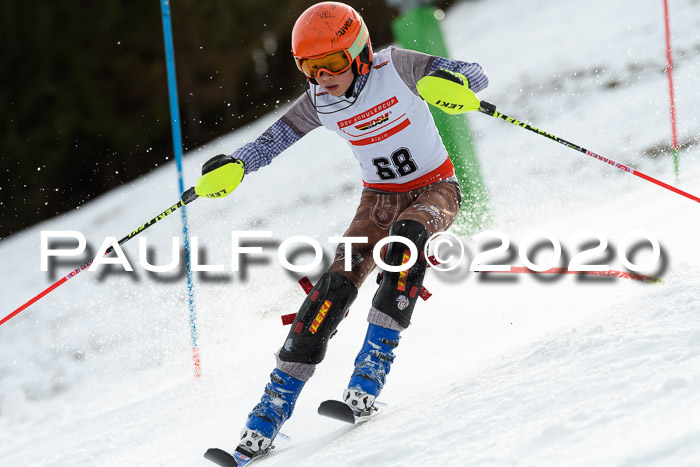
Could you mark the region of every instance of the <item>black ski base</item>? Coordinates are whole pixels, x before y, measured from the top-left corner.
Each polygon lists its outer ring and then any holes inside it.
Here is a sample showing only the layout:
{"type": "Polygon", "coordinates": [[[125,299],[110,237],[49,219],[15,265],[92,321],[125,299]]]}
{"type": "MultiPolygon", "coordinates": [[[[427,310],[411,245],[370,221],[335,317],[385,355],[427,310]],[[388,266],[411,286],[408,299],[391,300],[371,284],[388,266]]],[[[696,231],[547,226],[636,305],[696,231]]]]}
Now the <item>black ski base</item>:
{"type": "Polygon", "coordinates": [[[341,401],[333,400],[326,400],[321,403],[318,409],[318,414],[327,417],[351,424],[355,424],[356,420],[353,410],[348,405],[341,401]]]}
{"type": "MultiPolygon", "coordinates": [[[[262,451],[253,454],[249,454],[239,446],[232,454],[218,448],[209,448],[204,455],[206,459],[222,467],[244,467],[253,462],[261,459],[271,454],[275,449],[276,445],[272,445],[262,451]]],[[[282,445],[289,443],[290,438],[282,433],[278,433],[277,440],[282,445]]]]}
{"type": "Polygon", "coordinates": [[[274,448],[271,446],[252,457],[250,457],[237,449],[232,455],[223,450],[216,448],[209,448],[204,455],[206,459],[217,464],[218,465],[224,467],[243,467],[254,461],[258,460],[265,457],[271,453],[274,448]]]}
{"type": "Polygon", "coordinates": [[[381,407],[385,407],[386,405],[380,402],[375,402],[374,406],[367,410],[359,413],[354,412],[351,407],[341,401],[335,400],[326,400],[320,404],[318,411],[319,415],[335,419],[347,423],[355,425],[365,422],[379,413],[381,407]]]}
{"type": "Polygon", "coordinates": [[[204,455],[207,460],[211,461],[220,466],[225,467],[238,467],[238,463],[232,455],[225,451],[221,449],[217,448],[209,448],[204,455]]]}

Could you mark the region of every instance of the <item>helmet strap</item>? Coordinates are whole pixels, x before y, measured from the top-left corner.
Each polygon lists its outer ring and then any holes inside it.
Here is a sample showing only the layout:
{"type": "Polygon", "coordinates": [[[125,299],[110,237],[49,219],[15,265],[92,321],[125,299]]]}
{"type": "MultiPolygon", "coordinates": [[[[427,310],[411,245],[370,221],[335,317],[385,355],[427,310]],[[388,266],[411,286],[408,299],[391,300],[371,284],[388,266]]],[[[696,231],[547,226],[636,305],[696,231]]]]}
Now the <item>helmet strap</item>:
{"type": "Polygon", "coordinates": [[[369,43],[367,43],[355,60],[355,67],[353,67],[353,70],[357,69],[356,70],[357,75],[365,74],[369,72],[372,62],[370,58],[370,47],[369,43]]]}
{"type": "Polygon", "coordinates": [[[354,77],[352,82],[345,93],[345,97],[349,99],[353,96],[357,79],[358,75],[355,70],[355,67],[353,67],[353,73],[354,77]]]}

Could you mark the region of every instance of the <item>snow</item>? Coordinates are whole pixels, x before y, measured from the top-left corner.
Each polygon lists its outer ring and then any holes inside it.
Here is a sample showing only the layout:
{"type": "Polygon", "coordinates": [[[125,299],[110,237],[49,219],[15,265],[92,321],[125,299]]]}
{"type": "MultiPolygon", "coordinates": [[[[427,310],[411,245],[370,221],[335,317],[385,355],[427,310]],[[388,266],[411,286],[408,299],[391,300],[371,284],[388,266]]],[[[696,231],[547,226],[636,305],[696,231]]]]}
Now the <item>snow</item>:
{"type": "MultiPolygon", "coordinates": [[[[660,242],[663,260],[652,272],[664,278],[662,286],[617,279],[478,275],[462,268],[452,274],[429,271],[425,285],[435,295],[417,307],[411,327],[404,333],[382,400],[390,405],[384,414],[355,429],[315,415],[319,401],[341,396],[366,327],[365,316],[375,289],[369,279],[329,347],[327,357],[300,397],[295,414],[283,428],[293,442],[260,465],[403,465],[415,462],[438,465],[700,465],[700,277],[699,208],[698,204],[532,133],[481,114],[469,115],[496,222],[493,227],[511,239],[512,265],[520,265],[516,250],[533,231],[548,231],[559,241],[568,260],[593,237],[576,238],[583,232],[596,232],[610,241],[606,253],[594,259],[621,270],[617,252],[625,235],[644,230],[660,242]]],[[[136,273],[81,273],[0,328],[0,466],[116,465],[207,465],[201,454],[210,446],[233,448],[247,413],[260,396],[286,332],[278,316],[296,311],[304,296],[295,278],[276,264],[277,242],[292,235],[310,235],[323,245],[327,261],[333,249],[326,238],[343,234],[360,196],[359,172],[347,147],[329,131],[316,130],[265,169],[248,177],[234,194],[223,200],[198,200],[187,208],[191,229],[210,264],[224,264],[225,271],[197,278],[195,290],[203,377],[194,382],[184,281],[146,273],[138,264],[138,240],[123,246],[136,273]],[[272,230],[273,239],[254,241],[264,249],[240,274],[231,271],[231,231],[272,230]]],[[[481,63],[490,75],[490,87],[479,96],[503,112],[696,195],[700,194],[700,82],[700,18],[697,0],[670,2],[679,140],[691,146],[681,152],[681,177],[676,181],[668,151],[654,159],[644,153],[670,141],[662,1],[481,1],[460,4],[447,11],[443,26],[453,57],[481,63]]],[[[0,290],[8,313],[70,270],[63,265],[53,279],[39,270],[40,230],[79,230],[95,248],[107,235],[121,237],[177,201],[175,168],[163,167],[74,211],[0,241],[0,290]]],[[[202,162],[256,137],[279,113],[188,153],[183,164],[188,183],[193,184],[202,162]]],[[[176,213],[144,233],[159,265],[169,261],[171,237],[181,235],[176,213]]],[[[649,248],[640,248],[632,260],[643,262],[649,248]]],[[[465,238],[472,260],[479,247],[465,238]]],[[[324,270],[323,264],[310,274],[313,280],[324,270]]]]}

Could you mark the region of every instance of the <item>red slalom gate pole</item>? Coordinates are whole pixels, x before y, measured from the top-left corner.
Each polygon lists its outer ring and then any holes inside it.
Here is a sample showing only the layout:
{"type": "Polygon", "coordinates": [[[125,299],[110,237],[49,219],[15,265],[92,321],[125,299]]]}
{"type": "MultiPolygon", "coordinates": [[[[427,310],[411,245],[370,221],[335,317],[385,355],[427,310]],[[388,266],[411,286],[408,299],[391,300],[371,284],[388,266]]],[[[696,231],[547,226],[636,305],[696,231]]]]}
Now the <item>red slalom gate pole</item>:
{"type": "Polygon", "coordinates": [[[496,106],[485,101],[481,101],[478,111],[485,114],[505,121],[538,134],[547,138],[591,157],[619,169],[634,175],[671,191],[694,201],[700,203],[700,198],[654,178],[625,165],[602,156],[582,147],[520,121],[501,113],[496,110],[496,106]]]}
{"type": "MultiPolygon", "coordinates": [[[[96,257],[95,256],[60,279],[28,301],[0,320],[0,326],[18,314],[81,272],[90,267],[96,257]]],[[[121,245],[139,234],[144,230],[178,209],[198,198],[193,187],[184,192],[180,201],[165,211],[134,230],[129,234],[117,242],[121,245]]],[[[115,249],[112,246],[105,251],[104,255],[111,253],[115,249]]]]}
{"type": "Polygon", "coordinates": [[[672,135],[672,150],[674,158],[674,170],[677,178],[679,174],[679,161],[677,135],[676,124],[676,114],[674,94],[673,75],[673,62],[671,45],[668,0],[664,0],[665,35],[666,39],[667,59],[667,72],[669,84],[670,108],[672,135]]]}

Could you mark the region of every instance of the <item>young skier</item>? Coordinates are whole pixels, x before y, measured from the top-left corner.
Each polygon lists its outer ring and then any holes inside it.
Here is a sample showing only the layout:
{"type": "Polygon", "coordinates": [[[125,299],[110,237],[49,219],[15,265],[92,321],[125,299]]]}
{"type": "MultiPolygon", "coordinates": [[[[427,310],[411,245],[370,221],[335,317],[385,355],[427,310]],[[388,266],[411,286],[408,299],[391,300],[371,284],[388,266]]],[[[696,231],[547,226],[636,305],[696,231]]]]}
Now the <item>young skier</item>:
{"type": "MultiPolygon", "coordinates": [[[[374,54],[368,31],[362,17],[350,6],[337,2],[323,2],[310,7],[296,21],[292,34],[292,52],[297,65],[309,81],[310,87],[289,110],[256,140],[243,146],[230,155],[218,155],[204,164],[198,185],[213,184],[239,170],[239,179],[229,184],[234,188],[242,176],[269,164],[278,155],[316,127],[325,126],[347,141],[360,165],[364,187],[356,214],[344,237],[368,237],[367,243],[353,243],[350,252],[341,244],[328,271],[322,275],[302,304],[286,339],[276,355],[277,362],[260,402],[248,415],[237,450],[251,458],[266,451],[292,412],[299,393],[324,357],[328,341],[358,293],[358,289],[375,267],[372,252],[376,242],[389,235],[402,236],[414,243],[420,255],[414,265],[404,272],[384,272],[368,314],[369,327],[342,399],[358,414],[371,410],[386,381],[402,331],[408,327],[426,269],[426,260],[422,252],[430,235],[446,230],[453,222],[461,204],[460,188],[453,167],[423,97],[455,113],[457,90],[471,96],[487,86],[488,79],[481,66],[391,47],[374,54]],[[344,267],[346,254],[351,258],[352,268],[347,272],[344,267]]],[[[411,254],[404,243],[393,242],[388,244],[383,258],[386,264],[396,266],[406,263],[411,254]]]]}

